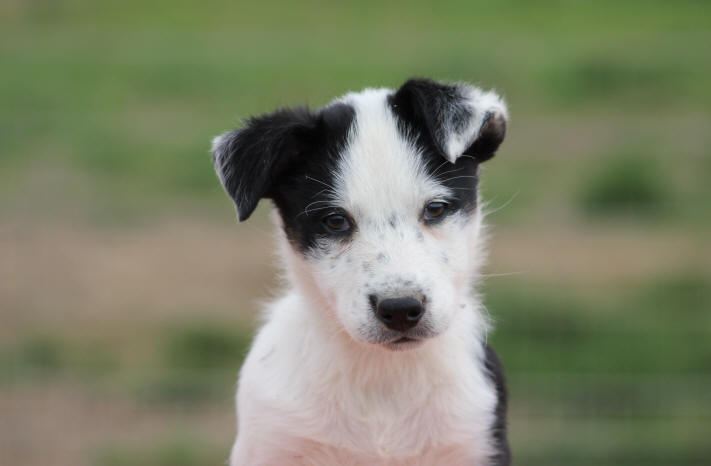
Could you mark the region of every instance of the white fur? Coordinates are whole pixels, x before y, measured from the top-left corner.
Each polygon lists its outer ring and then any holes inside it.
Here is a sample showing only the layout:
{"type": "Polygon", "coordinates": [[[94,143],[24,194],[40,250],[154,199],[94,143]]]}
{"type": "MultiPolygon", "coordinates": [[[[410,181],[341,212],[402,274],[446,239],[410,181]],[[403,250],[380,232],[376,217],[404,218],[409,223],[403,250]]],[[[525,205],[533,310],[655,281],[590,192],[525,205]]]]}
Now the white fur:
{"type": "Polygon", "coordinates": [[[226,140],[229,132],[213,137],[211,144],[211,153],[214,154],[215,159],[214,162],[216,169],[216,173],[223,187],[227,186],[226,185],[226,171],[230,169],[225,164],[223,158],[225,152],[219,149],[224,145],[226,140]]]}
{"type": "MultiPolygon", "coordinates": [[[[455,214],[435,227],[424,226],[420,220],[424,204],[448,194],[446,187],[427,176],[415,146],[401,136],[386,103],[387,89],[345,95],[342,99],[356,109],[356,128],[351,132],[335,186],[329,187],[333,202],[347,209],[359,226],[349,245],[325,245],[320,255],[304,257],[280,235],[281,251],[289,283],[284,295],[267,307],[268,320],[258,333],[241,371],[237,397],[238,435],[231,454],[231,465],[484,465],[492,451],[489,430],[493,422],[496,393],[483,367],[483,346],[487,324],[471,286],[482,258],[480,211],[471,216],[455,214]],[[382,344],[388,335],[369,308],[367,294],[400,295],[418,291],[428,295],[428,308],[422,323],[424,340],[402,351],[393,351],[382,344]]],[[[486,100],[486,94],[474,95],[471,99],[486,100]]]]}
{"type": "Polygon", "coordinates": [[[455,131],[454,128],[445,128],[445,150],[447,157],[450,162],[454,163],[473,142],[477,138],[485,120],[488,115],[499,115],[506,120],[508,119],[508,111],[505,103],[499,95],[492,91],[484,91],[479,88],[463,83],[458,86],[467,97],[467,104],[473,116],[464,130],[460,132],[455,131]]]}

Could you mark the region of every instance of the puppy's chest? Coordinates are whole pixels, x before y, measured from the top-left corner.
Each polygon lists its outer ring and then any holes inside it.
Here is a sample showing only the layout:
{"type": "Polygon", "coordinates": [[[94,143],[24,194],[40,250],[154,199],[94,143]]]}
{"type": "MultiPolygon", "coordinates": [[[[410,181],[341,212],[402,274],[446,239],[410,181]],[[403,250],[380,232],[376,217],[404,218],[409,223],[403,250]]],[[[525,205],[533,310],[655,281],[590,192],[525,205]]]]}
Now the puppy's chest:
{"type": "MultiPolygon", "coordinates": [[[[368,386],[333,386],[325,392],[331,396],[319,396],[308,399],[293,420],[294,437],[303,439],[305,432],[315,456],[320,452],[325,456],[343,459],[349,458],[359,465],[358,458],[363,458],[364,464],[373,464],[373,458],[390,458],[384,464],[400,464],[392,460],[418,457],[451,457],[450,465],[457,458],[470,458],[469,452],[480,452],[486,450],[494,398],[490,388],[482,379],[472,377],[467,380],[440,382],[429,380],[406,380],[368,386]]],[[[405,464],[421,464],[409,461],[405,464]]]]}
{"type": "Polygon", "coordinates": [[[297,454],[289,454],[277,459],[280,464],[288,464],[292,466],[331,466],[335,465],[346,466],[429,466],[436,465],[459,466],[483,466],[487,464],[487,457],[475,454],[468,448],[461,446],[449,446],[429,448],[410,456],[392,457],[379,456],[366,453],[349,451],[344,449],[311,442],[303,442],[297,454]]]}

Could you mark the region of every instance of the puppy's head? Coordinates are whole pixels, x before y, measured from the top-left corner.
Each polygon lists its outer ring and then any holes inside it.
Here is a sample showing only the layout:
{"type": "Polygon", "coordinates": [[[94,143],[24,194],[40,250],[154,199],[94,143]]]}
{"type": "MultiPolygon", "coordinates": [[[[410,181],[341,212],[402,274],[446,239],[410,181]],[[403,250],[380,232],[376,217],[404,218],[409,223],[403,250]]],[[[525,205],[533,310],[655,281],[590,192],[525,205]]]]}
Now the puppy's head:
{"type": "Polygon", "coordinates": [[[355,340],[396,349],[410,348],[445,331],[458,312],[474,312],[464,308],[472,276],[480,259],[479,238],[480,213],[477,196],[479,165],[492,157],[505,135],[507,111],[503,101],[495,94],[467,85],[448,85],[426,80],[410,80],[397,90],[374,89],[348,94],[315,112],[304,109],[286,109],[249,119],[244,126],[214,139],[212,153],[215,168],[225,190],[235,202],[239,220],[247,220],[261,198],[271,198],[277,209],[291,253],[304,277],[298,277],[326,308],[325,312],[355,340]]]}

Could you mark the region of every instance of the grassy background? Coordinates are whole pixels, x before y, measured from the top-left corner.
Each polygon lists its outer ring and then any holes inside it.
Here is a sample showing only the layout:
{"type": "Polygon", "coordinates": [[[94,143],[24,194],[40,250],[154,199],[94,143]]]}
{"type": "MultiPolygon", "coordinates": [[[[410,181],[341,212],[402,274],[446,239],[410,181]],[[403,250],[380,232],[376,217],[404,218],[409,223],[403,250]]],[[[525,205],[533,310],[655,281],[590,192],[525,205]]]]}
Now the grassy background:
{"type": "Polygon", "coordinates": [[[248,115],[291,104],[321,105],[345,91],[370,86],[396,86],[412,75],[471,81],[499,90],[509,101],[512,117],[508,139],[485,171],[484,194],[494,208],[491,258],[483,291],[497,327],[492,339],[508,369],[511,394],[511,438],[518,465],[711,465],[711,214],[711,11],[703,1],[526,1],[362,2],[340,5],[316,1],[292,3],[214,1],[207,5],[182,0],[105,2],[4,0],[0,8],[0,465],[223,465],[234,433],[232,398],[237,369],[248,345],[260,299],[271,296],[274,285],[267,204],[247,224],[236,226],[231,205],[219,188],[206,153],[210,138],[248,115]]]}

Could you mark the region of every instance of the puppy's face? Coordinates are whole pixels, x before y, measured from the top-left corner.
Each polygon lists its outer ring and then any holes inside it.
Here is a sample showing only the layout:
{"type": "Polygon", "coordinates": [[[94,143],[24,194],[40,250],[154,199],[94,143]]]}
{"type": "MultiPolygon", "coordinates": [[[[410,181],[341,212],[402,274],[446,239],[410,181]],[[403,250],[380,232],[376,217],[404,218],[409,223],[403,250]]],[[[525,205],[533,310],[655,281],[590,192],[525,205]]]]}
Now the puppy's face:
{"type": "Polygon", "coordinates": [[[240,221],[248,218],[260,198],[270,197],[277,207],[289,244],[309,279],[341,328],[356,340],[393,349],[411,348],[447,330],[457,312],[475,312],[464,307],[472,275],[480,258],[478,243],[480,219],[477,196],[479,164],[493,156],[505,133],[506,109],[499,97],[470,86],[450,86],[428,81],[412,80],[396,91],[381,89],[346,95],[314,114],[306,110],[284,110],[249,120],[245,127],[220,136],[213,142],[213,157],[219,178],[236,203],[240,221]]]}

